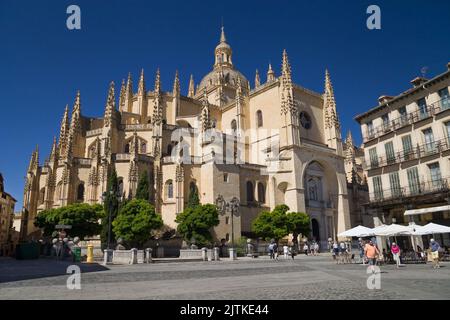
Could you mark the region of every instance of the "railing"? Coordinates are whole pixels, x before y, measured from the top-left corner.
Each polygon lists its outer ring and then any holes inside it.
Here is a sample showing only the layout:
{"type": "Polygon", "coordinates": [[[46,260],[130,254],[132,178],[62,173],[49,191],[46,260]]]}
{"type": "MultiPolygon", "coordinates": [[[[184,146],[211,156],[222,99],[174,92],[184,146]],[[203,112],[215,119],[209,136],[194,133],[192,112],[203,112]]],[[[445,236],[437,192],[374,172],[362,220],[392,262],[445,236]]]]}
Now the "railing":
{"type": "Polygon", "coordinates": [[[89,158],[78,158],[76,159],[79,164],[82,165],[89,165],[90,167],[91,163],[91,159],[89,158]]]}
{"type": "Polygon", "coordinates": [[[131,154],[127,153],[118,153],[115,155],[115,159],[118,160],[130,160],[131,156],[131,154]]]}
{"type": "Polygon", "coordinates": [[[370,202],[373,203],[386,201],[391,200],[400,200],[404,198],[438,192],[450,192],[450,177],[444,178],[426,181],[420,182],[416,184],[406,187],[402,187],[391,189],[383,189],[382,191],[378,192],[369,193],[370,202]]]}
{"type": "Polygon", "coordinates": [[[401,116],[372,129],[367,131],[363,136],[363,142],[367,142],[371,140],[379,137],[390,132],[419,121],[426,119],[435,115],[450,108],[450,98],[443,98],[431,104],[427,105],[423,108],[418,108],[416,111],[402,115],[401,116]]]}
{"type": "Polygon", "coordinates": [[[104,128],[100,128],[98,129],[90,130],[86,132],[86,136],[88,137],[101,134],[103,129],[104,128]]]}
{"type": "Polygon", "coordinates": [[[450,136],[449,138],[445,138],[428,143],[423,144],[410,148],[412,150],[395,152],[394,154],[389,157],[385,155],[383,156],[377,157],[375,161],[370,160],[365,162],[364,169],[368,170],[382,167],[411,160],[420,159],[418,158],[434,155],[450,149],[450,136]]]}
{"type": "Polygon", "coordinates": [[[127,125],[122,125],[121,128],[126,131],[143,130],[145,130],[152,129],[153,125],[151,124],[125,124],[127,125]]]}

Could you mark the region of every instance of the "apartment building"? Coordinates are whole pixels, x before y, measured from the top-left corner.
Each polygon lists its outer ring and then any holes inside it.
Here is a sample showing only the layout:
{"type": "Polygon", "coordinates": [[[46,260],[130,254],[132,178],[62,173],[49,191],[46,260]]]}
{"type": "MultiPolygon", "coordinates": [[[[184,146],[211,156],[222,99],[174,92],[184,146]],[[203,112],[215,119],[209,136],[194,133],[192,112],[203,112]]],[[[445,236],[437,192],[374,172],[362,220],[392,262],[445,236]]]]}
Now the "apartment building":
{"type": "MultiPolygon", "coordinates": [[[[431,79],[417,77],[411,81],[412,88],[396,96],[380,96],[378,105],[366,112],[354,118],[360,124],[363,139],[365,166],[369,189],[369,202],[365,205],[373,213],[375,226],[384,223],[393,223],[407,224],[412,221],[422,225],[431,221],[450,226],[450,210],[444,210],[450,202],[450,99],[449,95],[450,77],[450,63],[447,63],[447,71],[431,79]],[[422,209],[419,214],[405,215],[405,210],[422,209]]],[[[441,241],[449,242],[447,234],[441,241]]]]}

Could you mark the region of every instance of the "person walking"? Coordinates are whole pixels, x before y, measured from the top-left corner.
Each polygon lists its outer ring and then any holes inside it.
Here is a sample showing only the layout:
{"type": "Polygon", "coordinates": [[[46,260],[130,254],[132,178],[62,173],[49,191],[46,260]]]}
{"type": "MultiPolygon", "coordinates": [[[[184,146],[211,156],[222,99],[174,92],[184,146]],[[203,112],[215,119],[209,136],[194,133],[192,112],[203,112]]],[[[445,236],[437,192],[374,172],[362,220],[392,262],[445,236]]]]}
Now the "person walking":
{"type": "Polygon", "coordinates": [[[433,268],[440,268],[439,261],[439,253],[440,247],[439,243],[432,238],[430,241],[431,245],[431,254],[433,261],[433,268]]]}
{"type": "Polygon", "coordinates": [[[343,264],[345,264],[347,259],[347,250],[346,246],[344,242],[342,242],[340,243],[339,254],[340,262],[343,264]]]}
{"type": "Polygon", "coordinates": [[[288,259],[289,253],[289,247],[286,245],[283,246],[284,259],[288,259]]]}
{"type": "Polygon", "coordinates": [[[360,260],[364,266],[365,263],[364,254],[364,246],[365,244],[363,239],[361,238],[359,238],[358,241],[358,245],[360,260]]]}
{"type": "Polygon", "coordinates": [[[319,255],[319,251],[320,247],[318,242],[316,242],[314,246],[314,249],[315,255],[319,255]]]}
{"type": "Polygon", "coordinates": [[[368,241],[370,242],[366,244],[364,250],[365,255],[367,258],[369,263],[369,267],[372,271],[372,273],[375,273],[375,268],[377,257],[380,253],[378,249],[374,244],[373,241],[368,241]]]}
{"type": "Polygon", "coordinates": [[[303,248],[303,252],[304,250],[305,255],[308,255],[308,250],[309,248],[307,242],[305,242],[303,248]]]}
{"type": "Polygon", "coordinates": [[[339,246],[337,242],[335,241],[334,240],[332,248],[333,252],[333,258],[336,262],[338,265],[339,261],[339,246]]]}
{"type": "Polygon", "coordinates": [[[295,254],[296,254],[295,251],[295,247],[294,245],[289,248],[290,250],[290,252],[292,260],[294,260],[295,254]]]}
{"type": "Polygon", "coordinates": [[[274,252],[273,248],[274,244],[272,243],[270,243],[268,247],[268,248],[270,259],[274,259],[274,252]]]}
{"type": "Polygon", "coordinates": [[[278,260],[278,243],[275,242],[273,245],[273,255],[275,260],[278,260]]]}
{"type": "Polygon", "coordinates": [[[393,256],[393,258],[396,263],[397,268],[399,268],[401,263],[400,257],[400,253],[401,251],[399,246],[394,242],[393,242],[391,246],[391,252],[393,256]]]}

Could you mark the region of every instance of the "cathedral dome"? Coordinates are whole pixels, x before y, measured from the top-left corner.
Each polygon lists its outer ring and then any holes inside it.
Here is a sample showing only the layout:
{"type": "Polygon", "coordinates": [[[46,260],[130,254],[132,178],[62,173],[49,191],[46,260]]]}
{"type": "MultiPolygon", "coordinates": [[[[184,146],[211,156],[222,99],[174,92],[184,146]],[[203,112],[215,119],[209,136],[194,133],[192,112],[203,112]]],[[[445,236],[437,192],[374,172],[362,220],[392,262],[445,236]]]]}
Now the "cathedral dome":
{"type": "Polygon", "coordinates": [[[240,78],[242,86],[247,86],[248,81],[244,75],[240,72],[234,69],[228,68],[224,68],[220,70],[214,70],[209,73],[205,76],[204,76],[199,85],[199,88],[202,89],[205,87],[209,87],[220,83],[233,86],[237,86],[238,78],[240,78]],[[220,81],[222,76],[222,82],[220,81]]]}

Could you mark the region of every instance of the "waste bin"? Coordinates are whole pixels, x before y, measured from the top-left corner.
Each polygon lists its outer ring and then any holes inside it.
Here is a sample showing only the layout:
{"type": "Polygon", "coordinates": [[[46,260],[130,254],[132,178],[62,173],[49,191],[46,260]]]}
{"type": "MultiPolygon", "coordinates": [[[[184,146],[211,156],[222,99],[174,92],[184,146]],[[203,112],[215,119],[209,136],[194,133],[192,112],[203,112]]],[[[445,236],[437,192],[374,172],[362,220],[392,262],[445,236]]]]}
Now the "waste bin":
{"type": "Polygon", "coordinates": [[[81,248],[79,247],[75,247],[72,249],[73,255],[73,261],[76,262],[81,262],[81,248]]]}

